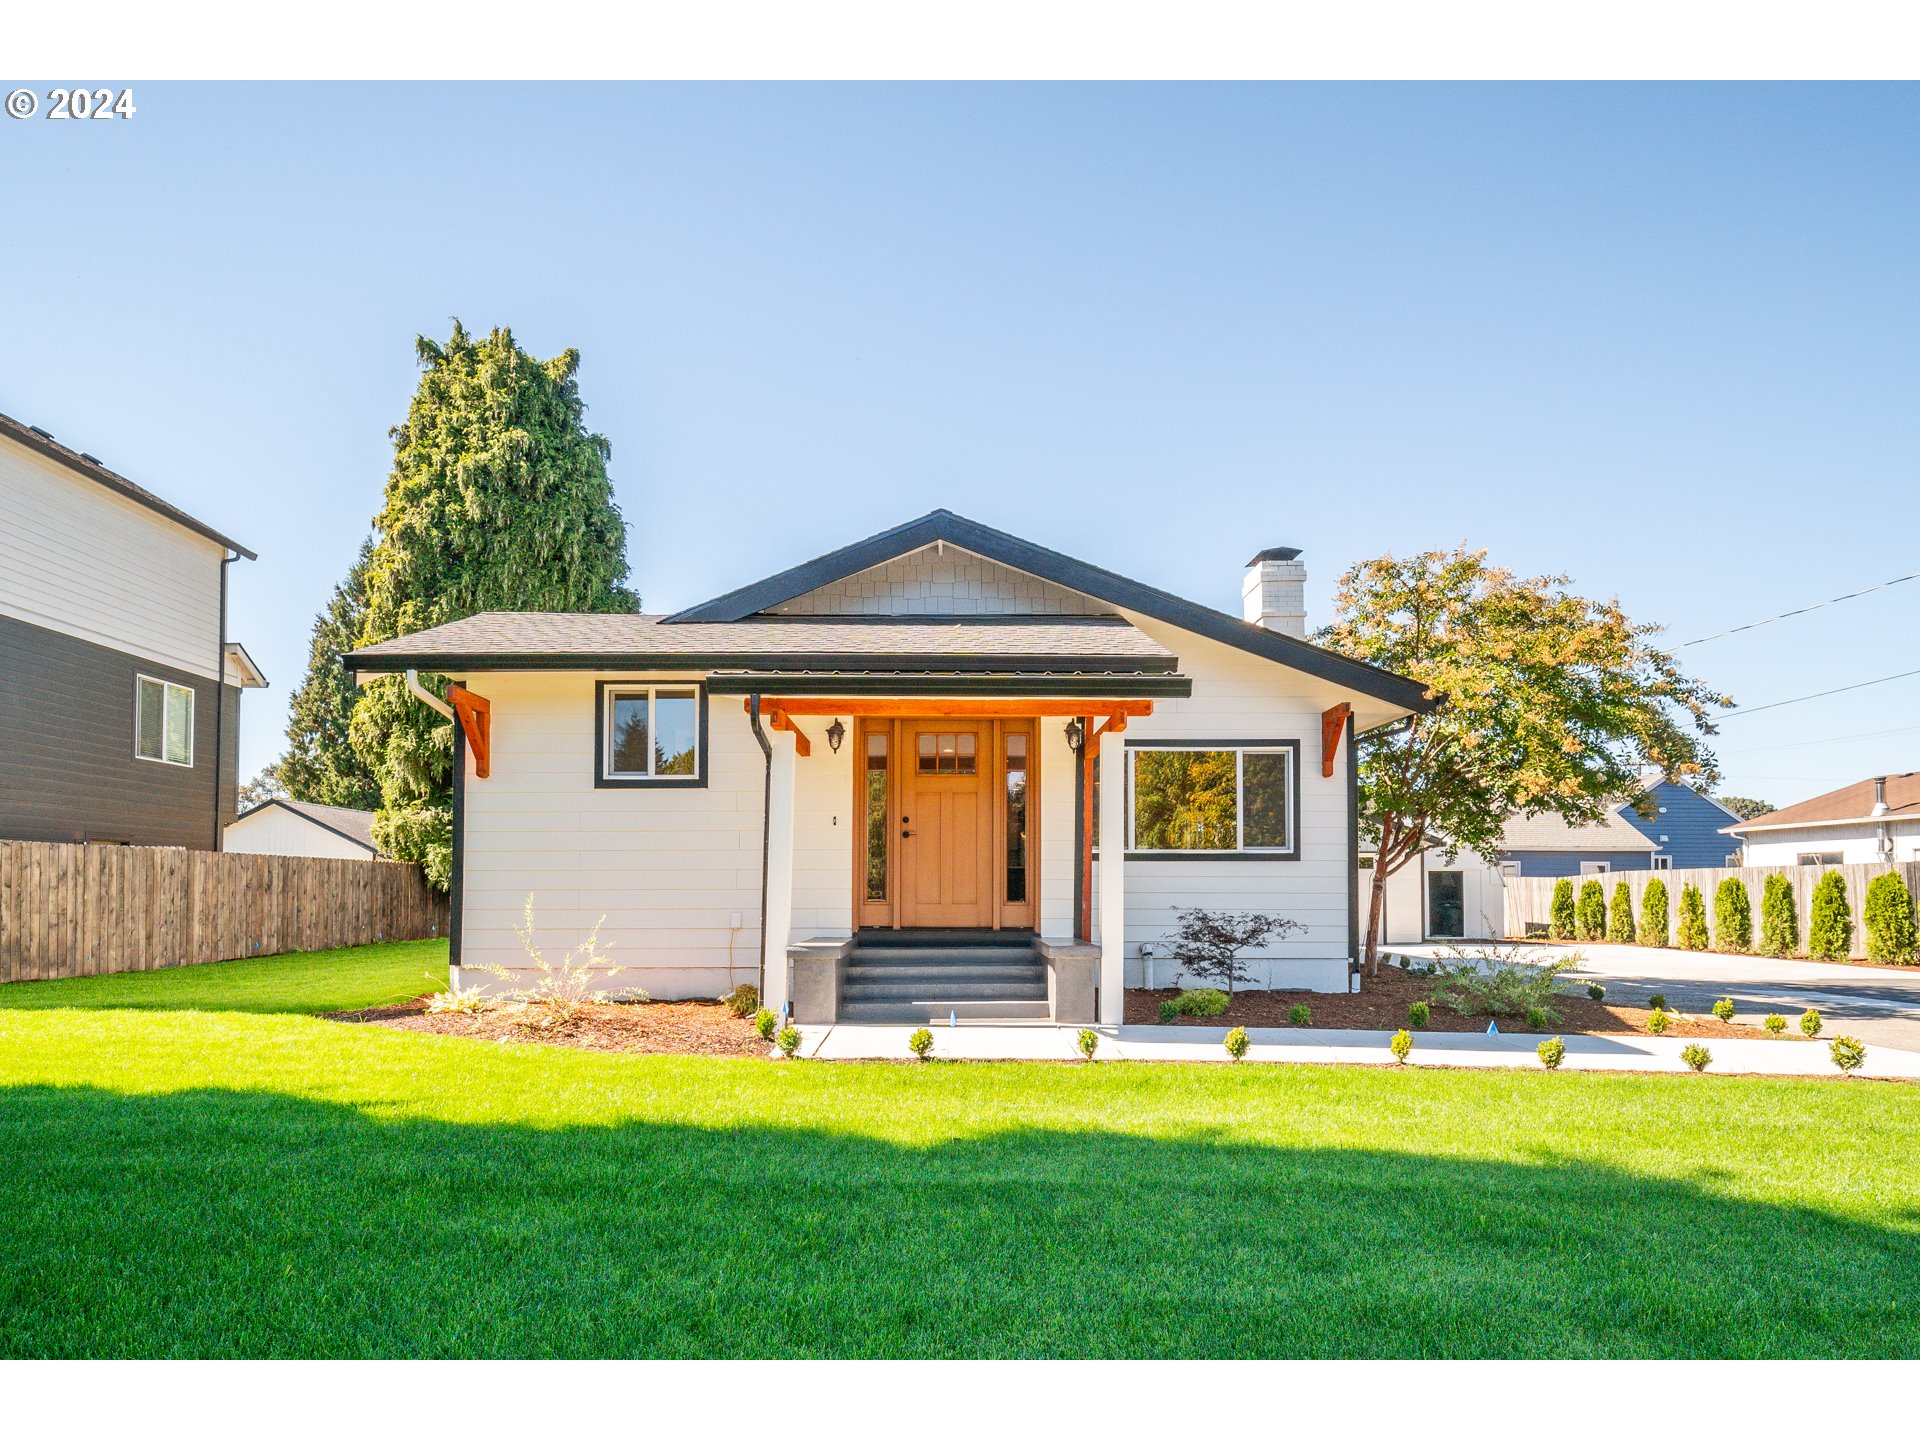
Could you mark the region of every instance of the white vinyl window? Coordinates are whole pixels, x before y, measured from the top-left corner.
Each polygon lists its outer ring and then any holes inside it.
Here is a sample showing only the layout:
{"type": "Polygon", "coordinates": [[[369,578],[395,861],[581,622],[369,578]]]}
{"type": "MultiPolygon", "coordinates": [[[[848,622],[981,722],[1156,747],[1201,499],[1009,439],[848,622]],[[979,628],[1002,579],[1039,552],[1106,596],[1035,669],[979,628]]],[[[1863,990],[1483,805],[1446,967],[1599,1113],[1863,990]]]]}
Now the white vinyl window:
{"type": "Polygon", "coordinates": [[[141,675],[137,677],[135,729],[136,754],[139,758],[191,768],[193,762],[194,691],[189,687],[141,675]]]}
{"type": "Polygon", "coordinates": [[[700,780],[700,691],[696,686],[664,684],[660,685],[607,687],[604,697],[602,773],[609,779],[634,781],[693,782],[700,780]]]}
{"type": "Polygon", "coordinates": [[[1184,747],[1140,747],[1127,750],[1130,847],[1133,852],[1206,854],[1245,853],[1289,856],[1295,852],[1295,749],[1290,745],[1211,745],[1184,747]]]}
{"type": "Polygon", "coordinates": [[[1668,855],[1655,855],[1652,859],[1652,868],[1657,871],[1666,871],[1672,869],[1672,857],[1668,855]]]}

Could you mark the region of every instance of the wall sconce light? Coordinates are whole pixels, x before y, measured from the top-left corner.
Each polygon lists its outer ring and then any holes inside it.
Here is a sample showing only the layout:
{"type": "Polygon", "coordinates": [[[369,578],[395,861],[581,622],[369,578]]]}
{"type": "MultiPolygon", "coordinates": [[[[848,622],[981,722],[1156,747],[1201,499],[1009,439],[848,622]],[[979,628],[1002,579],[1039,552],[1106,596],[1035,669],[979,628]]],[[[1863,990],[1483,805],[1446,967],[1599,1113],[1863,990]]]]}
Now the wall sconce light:
{"type": "Polygon", "coordinates": [[[1085,739],[1084,727],[1078,718],[1073,718],[1068,721],[1065,727],[1065,738],[1071,750],[1076,754],[1080,752],[1083,746],[1085,739]]]}
{"type": "Polygon", "coordinates": [[[837,754],[845,737],[846,727],[837,717],[826,731],[826,737],[829,743],[831,751],[837,754]]]}

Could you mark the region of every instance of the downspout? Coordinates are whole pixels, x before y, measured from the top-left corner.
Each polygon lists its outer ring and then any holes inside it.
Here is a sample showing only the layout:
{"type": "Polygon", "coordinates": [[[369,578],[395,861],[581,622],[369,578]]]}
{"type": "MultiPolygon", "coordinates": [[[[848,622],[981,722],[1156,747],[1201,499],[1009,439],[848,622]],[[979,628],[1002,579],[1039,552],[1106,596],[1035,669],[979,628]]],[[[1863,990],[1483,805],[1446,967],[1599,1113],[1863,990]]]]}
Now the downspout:
{"type": "Polygon", "coordinates": [[[435,695],[420,683],[415,669],[409,668],[404,672],[404,683],[407,690],[418,700],[437,711],[450,720],[456,719],[450,705],[440,697],[435,695]]]}
{"type": "Polygon", "coordinates": [[[751,727],[764,756],[762,855],[760,893],[760,929],[758,984],[759,992],[764,998],[766,987],[767,945],[767,909],[769,881],[770,824],[772,745],[761,724],[761,695],[753,694],[748,697],[748,711],[751,727]]]}
{"type": "Polygon", "coordinates": [[[219,852],[223,849],[224,825],[221,795],[224,731],[224,699],[226,664],[225,656],[228,591],[228,566],[241,556],[223,551],[219,574],[219,618],[215,673],[215,734],[213,778],[213,822],[212,851],[219,852]]]}

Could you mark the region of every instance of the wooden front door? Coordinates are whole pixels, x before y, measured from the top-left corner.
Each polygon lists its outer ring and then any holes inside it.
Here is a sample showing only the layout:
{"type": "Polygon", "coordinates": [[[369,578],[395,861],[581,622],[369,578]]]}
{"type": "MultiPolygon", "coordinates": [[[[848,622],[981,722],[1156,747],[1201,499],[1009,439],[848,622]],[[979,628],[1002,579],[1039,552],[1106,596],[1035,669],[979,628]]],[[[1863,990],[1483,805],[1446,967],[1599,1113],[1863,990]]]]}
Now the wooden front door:
{"type": "Polygon", "coordinates": [[[997,768],[991,721],[936,719],[906,721],[901,723],[901,774],[897,850],[900,877],[900,925],[911,927],[992,927],[995,895],[993,780],[997,768]]]}

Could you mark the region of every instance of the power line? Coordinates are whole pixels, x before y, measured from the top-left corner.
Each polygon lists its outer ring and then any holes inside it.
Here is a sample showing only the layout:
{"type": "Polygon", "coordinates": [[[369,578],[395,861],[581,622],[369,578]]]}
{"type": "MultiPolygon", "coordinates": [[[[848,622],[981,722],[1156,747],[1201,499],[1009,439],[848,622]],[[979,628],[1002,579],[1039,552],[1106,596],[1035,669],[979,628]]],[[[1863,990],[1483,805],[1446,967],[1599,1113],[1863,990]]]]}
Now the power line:
{"type": "Polygon", "coordinates": [[[1740,708],[1723,717],[1729,719],[1846,692],[1877,685],[1920,674],[1920,668],[1901,673],[1824,691],[1758,706],[1740,708]]]}
{"type": "Polygon", "coordinates": [[[1760,620],[1685,642],[1675,648],[1685,648],[1764,626],[1891,587],[1898,584],[1920,578],[1920,572],[1915,572],[1853,592],[1760,620]]]}

